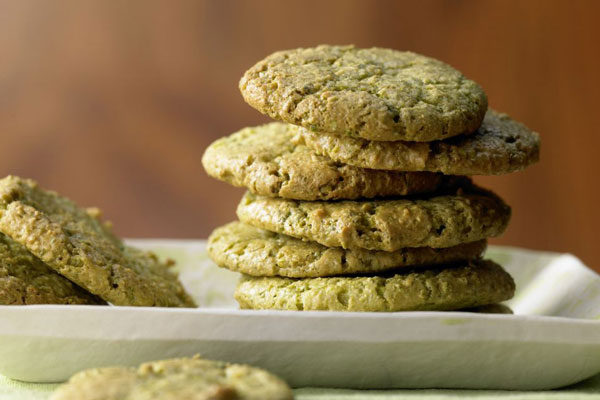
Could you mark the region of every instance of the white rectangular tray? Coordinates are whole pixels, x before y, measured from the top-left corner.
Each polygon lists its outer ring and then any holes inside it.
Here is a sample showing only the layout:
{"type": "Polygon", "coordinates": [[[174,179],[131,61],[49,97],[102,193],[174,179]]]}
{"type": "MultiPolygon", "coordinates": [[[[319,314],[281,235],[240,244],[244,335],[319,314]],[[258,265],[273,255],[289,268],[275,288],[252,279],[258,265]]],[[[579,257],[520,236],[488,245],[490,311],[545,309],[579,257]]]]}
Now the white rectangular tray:
{"type": "Polygon", "coordinates": [[[517,281],[517,294],[509,304],[517,315],[484,315],[456,312],[363,313],[261,311],[238,310],[232,295],[238,275],[217,267],[206,258],[204,241],[138,240],[130,242],[177,260],[183,282],[202,307],[198,309],[172,309],[88,306],[0,306],[0,374],[19,380],[41,382],[63,381],[80,369],[111,365],[135,365],[144,361],[201,353],[204,357],[258,365],[276,373],[295,387],[311,386],[361,388],[467,388],[548,389],[568,385],[600,373],[600,277],[572,256],[492,246],[487,254],[505,266],[517,281]]]}

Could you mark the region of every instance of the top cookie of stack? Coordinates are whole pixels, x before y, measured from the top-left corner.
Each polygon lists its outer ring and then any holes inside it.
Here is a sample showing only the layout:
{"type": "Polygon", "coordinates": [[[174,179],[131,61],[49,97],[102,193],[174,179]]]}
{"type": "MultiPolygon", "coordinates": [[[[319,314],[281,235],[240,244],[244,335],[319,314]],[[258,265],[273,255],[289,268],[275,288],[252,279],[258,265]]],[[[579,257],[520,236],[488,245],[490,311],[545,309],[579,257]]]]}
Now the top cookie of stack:
{"type": "Polygon", "coordinates": [[[491,175],[507,173],[522,169],[538,160],[539,148],[539,137],[505,115],[492,111],[487,112],[487,97],[479,85],[445,63],[418,54],[377,48],[357,49],[351,46],[320,46],[315,48],[278,52],[261,61],[246,72],[240,83],[240,89],[247,103],[275,119],[299,126],[304,140],[314,150],[335,160],[362,167],[387,170],[442,172],[446,174],[477,175],[491,175]],[[455,137],[448,141],[439,141],[455,137]]]}
{"type": "Polygon", "coordinates": [[[241,222],[218,228],[209,240],[209,253],[219,265],[261,278],[245,278],[235,295],[243,308],[325,309],[387,311],[417,309],[453,309],[483,305],[508,299],[514,290],[512,279],[500,267],[488,261],[479,261],[487,237],[499,236],[507,226],[511,209],[494,194],[473,186],[468,179],[452,175],[502,174],[519,170],[539,160],[539,136],[503,114],[487,110],[487,97],[479,85],[444,63],[415,53],[376,48],[360,49],[350,46],[321,46],[274,53],[248,70],[239,83],[244,100],[261,112],[282,121],[243,130],[213,143],[203,155],[203,165],[211,176],[250,190],[237,209],[241,222]],[[333,275],[385,273],[383,276],[327,277],[333,275]],[[304,279],[292,280],[277,275],[304,279]]]}

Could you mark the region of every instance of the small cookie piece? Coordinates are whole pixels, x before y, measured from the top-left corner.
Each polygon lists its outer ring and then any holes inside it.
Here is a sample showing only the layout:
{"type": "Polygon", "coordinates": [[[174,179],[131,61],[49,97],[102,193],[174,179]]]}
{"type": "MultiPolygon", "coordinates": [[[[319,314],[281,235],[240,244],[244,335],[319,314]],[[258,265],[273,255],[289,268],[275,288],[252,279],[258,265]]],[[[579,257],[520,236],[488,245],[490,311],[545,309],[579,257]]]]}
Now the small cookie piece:
{"type": "Polygon", "coordinates": [[[379,48],[359,49],[352,46],[322,46],[276,52],[250,68],[240,80],[239,87],[246,102],[259,111],[275,119],[301,126],[316,132],[327,132],[378,141],[432,141],[473,132],[479,127],[487,109],[487,97],[480,86],[443,62],[418,54],[379,48]]]}
{"type": "Polygon", "coordinates": [[[242,309],[317,310],[342,311],[373,311],[380,312],[403,311],[435,311],[456,310],[503,301],[512,298],[515,288],[513,278],[498,265],[488,260],[469,261],[454,267],[419,270],[387,276],[368,276],[295,279],[276,277],[243,277],[236,290],[235,297],[242,309]]]}
{"type": "Polygon", "coordinates": [[[470,175],[496,175],[509,173],[525,169],[539,160],[540,140],[539,135],[505,114],[491,110],[487,113],[482,125],[473,135],[455,137],[445,140],[426,143],[406,142],[377,142],[356,138],[313,132],[300,128],[301,136],[297,139],[297,144],[305,144],[318,153],[338,162],[342,162],[359,167],[383,170],[441,172],[445,174],[470,175]]]}
{"type": "Polygon", "coordinates": [[[169,270],[170,264],[161,262],[154,254],[125,246],[110,230],[108,225],[102,223],[94,212],[77,207],[73,202],[52,192],[41,190],[34,181],[8,176],[0,181],[0,231],[22,245],[51,268],[86,290],[115,305],[185,307],[195,307],[194,302],[185,291],[175,274],[169,270]]]}
{"type": "Polygon", "coordinates": [[[145,363],[137,368],[127,367],[111,367],[87,370],[75,374],[69,381],[58,388],[51,397],[51,400],[203,400],[289,400],[294,398],[291,390],[283,380],[264,370],[246,365],[207,360],[195,356],[191,358],[179,358],[145,363]]]}
{"type": "Polygon", "coordinates": [[[256,196],[247,191],[237,208],[237,215],[241,221],[260,228],[298,238],[316,242],[329,247],[357,248],[392,252],[407,247],[447,247],[497,236],[503,233],[510,219],[510,207],[493,193],[470,185],[439,194],[423,197],[368,201],[306,202],[256,196]]]}
{"type": "Polygon", "coordinates": [[[60,304],[82,304],[95,305],[106,304],[103,300],[87,292],[51,269],[24,247],[3,234],[0,233],[0,305],[60,304]]]}
{"type": "Polygon", "coordinates": [[[375,251],[359,249],[345,249],[337,247],[327,247],[315,242],[306,241],[268,231],[239,222],[232,222],[215,230],[208,239],[208,253],[215,263],[222,267],[253,276],[280,276],[296,278],[305,278],[380,272],[400,268],[449,263],[480,258],[486,248],[486,240],[467,243],[452,247],[437,249],[428,247],[412,248],[404,248],[393,252],[375,251]]]}
{"type": "Polygon", "coordinates": [[[265,125],[244,129],[227,137],[219,139],[207,148],[202,159],[203,166],[209,175],[238,187],[246,187],[255,194],[301,200],[318,200],[351,199],[406,195],[420,193],[433,192],[452,177],[426,172],[402,172],[380,171],[355,167],[335,162],[326,157],[318,156],[305,145],[294,145],[292,141],[299,128],[292,125],[275,122],[265,125]]]}

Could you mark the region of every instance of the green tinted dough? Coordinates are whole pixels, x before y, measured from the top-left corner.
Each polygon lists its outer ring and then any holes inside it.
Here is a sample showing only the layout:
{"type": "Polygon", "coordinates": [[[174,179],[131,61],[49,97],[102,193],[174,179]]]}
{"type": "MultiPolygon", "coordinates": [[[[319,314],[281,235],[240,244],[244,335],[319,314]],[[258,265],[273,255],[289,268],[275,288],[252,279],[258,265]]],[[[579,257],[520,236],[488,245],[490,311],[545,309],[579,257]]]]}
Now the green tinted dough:
{"type": "Polygon", "coordinates": [[[304,127],[317,132],[327,132],[372,140],[394,141],[398,140],[427,141],[442,139],[475,131],[479,127],[487,109],[487,98],[481,87],[445,63],[418,54],[379,48],[359,49],[352,46],[319,46],[314,48],[279,51],[259,62],[247,71],[241,79],[239,87],[246,102],[261,112],[273,118],[304,127]]]}
{"type": "Polygon", "coordinates": [[[242,309],[317,310],[346,311],[433,311],[456,310],[504,301],[512,297],[515,289],[514,281],[500,266],[488,260],[480,260],[463,263],[457,266],[439,269],[428,269],[385,276],[339,277],[295,279],[276,277],[244,277],[236,289],[235,296],[242,309]]]}
{"type": "Polygon", "coordinates": [[[94,214],[77,206],[71,201],[52,192],[41,190],[35,182],[12,176],[0,180],[0,231],[25,247],[51,268],[86,290],[115,305],[150,306],[193,307],[194,303],[184,290],[176,275],[169,270],[171,263],[160,262],[154,254],[125,246],[94,214]]]}
{"type": "Polygon", "coordinates": [[[87,292],[54,271],[33,255],[24,247],[3,234],[0,234],[0,305],[56,304],[107,304],[99,298],[87,292]]]}
{"type": "Polygon", "coordinates": [[[238,206],[237,215],[242,222],[267,230],[319,243],[329,247],[358,248],[372,250],[395,251],[405,247],[447,247],[501,235],[510,220],[510,208],[495,194],[473,186],[465,186],[448,193],[422,197],[370,201],[306,202],[256,196],[247,192],[238,206]]]}
{"type": "Polygon", "coordinates": [[[50,400],[227,400],[290,400],[294,397],[286,383],[276,376],[261,369],[245,365],[206,360],[195,357],[174,359],[144,363],[139,368],[123,367],[113,367],[88,370],[76,374],[66,383],[58,388],[50,400]]]}
{"type": "Polygon", "coordinates": [[[208,147],[202,159],[204,167],[209,175],[236,186],[246,187],[255,194],[302,200],[321,200],[366,198],[403,195],[418,193],[433,192],[450,178],[437,174],[416,171],[412,173],[380,171],[355,167],[335,162],[326,157],[318,156],[305,145],[295,145],[292,141],[299,128],[292,125],[280,123],[271,123],[266,125],[244,129],[227,137],[219,139],[208,147]]]}
{"type": "Polygon", "coordinates": [[[464,260],[479,258],[486,249],[486,241],[479,241],[441,249],[426,247],[401,249],[394,252],[373,251],[358,249],[344,249],[337,247],[326,247],[315,242],[303,241],[292,237],[271,232],[239,222],[233,222],[215,230],[208,239],[208,253],[217,264],[231,270],[254,276],[281,276],[297,278],[330,276],[347,274],[374,273],[403,267],[449,263],[464,260]]]}
{"type": "Polygon", "coordinates": [[[496,175],[519,171],[539,160],[540,140],[539,135],[506,115],[489,110],[481,127],[473,135],[459,136],[446,140],[426,143],[408,142],[377,142],[331,134],[314,133],[301,128],[301,137],[297,137],[297,143],[301,145],[306,144],[319,154],[326,156],[338,162],[342,162],[364,168],[370,168],[382,170],[441,172],[445,174],[472,175],[496,175]]]}

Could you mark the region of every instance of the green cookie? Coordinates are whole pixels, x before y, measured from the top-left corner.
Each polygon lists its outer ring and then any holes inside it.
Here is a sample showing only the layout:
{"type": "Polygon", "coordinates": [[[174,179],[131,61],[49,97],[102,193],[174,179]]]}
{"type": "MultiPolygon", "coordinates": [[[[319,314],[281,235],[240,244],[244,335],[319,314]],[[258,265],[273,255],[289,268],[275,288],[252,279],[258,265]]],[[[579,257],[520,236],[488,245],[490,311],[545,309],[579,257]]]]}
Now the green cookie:
{"type": "Polygon", "coordinates": [[[0,305],[58,304],[107,304],[99,298],[87,292],[51,269],[40,260],[29,252],[25,247],[17,243],[0,232],[0,305]]]}
{"type": "Polygon", "coordinates": [[[115,305],[193,307],[194,303],[183,288],[176,275],[168,270],[171,264],[160,262],[154,254],[125,246],[91,211],[80,208],[71,201],[53,192],[42,190],[34,181],[8,176],[0,181],[0,231],[25,247],[52,269],[91,293],[115,305]]]}
{"type": "Polygon", "coordinates": [[[433,311],[456,310],[500,302],[512,298],[515,288],[513,278],[498,265],[488,260],[478,260],[465,262],[452,267],[440,269],[426,269],[386,276],[339,277],[294,279],[278,277],[245,277],[238,285],[235,296],[242,309],[313,310],[346,311],[433,311]]]}
{"type": "Polygon", "coordinates": [[[208,239],[208,254],[220,266],[252,276],[281,276],[299,278],[318,277],[380,272],[400,268],[449,263],[479,258],[486,249],[486,242],[482,240],[446,248],[421,247],[417,248],[404,248],[393,252],[375,251],[359,249],[345,249],[337,247],[326,247],[316,242],[306,241],[268,231],[239,222],[233,222],[215,230],[208,239]]]}
{"type": "Polygon", "coordinates": [[[302,200],[322,200],[366,198],[404,195],[431,192],[455,179],[438,174],[425,172],[401,172],[381,171],[361,168],[335,162],[328,158],[316,155],[314,151],[303,145],[294,145],[293,139],[298,133],[298,127],[281,123],[271,123],[262,126],[247,128],[212,143],[205,152],[201,162],[209,175],[236,186],[246,187],[255,194],[302,200]]]}
{"type": "Polygon", "coordinates": [[[301,128],[301,136],[296,140],[299,145],[306,144],[316,152],[338,162],[342,162],[359,167],[383,170],[441,172],[445,174],[470,175],[499,175],[522,170],[539,160],[540,140],[539,135],[506,115],[490,110],[486,115],[482,125],[475,133],[467,136],[458,136],[447,140],[424,143],[398,141],[394,142],[378,142],[332,134],[317,133],[301,128]]]}
{"type": "Polygon", "coordinates": [[[256,196],[247,192],[238,206],[237,213],[241,221],[260,228],[298,238],[316,242],[329,247],[358,248],[372,250],[395,251],[407,247],[447,247],[497,236],[504,232],[510,218],[510,208],[494,193],[469,185],[448,192],[424,197],[369,201],[307,202],[256,196]]]}
{"type": "Polygon", "coordinates": [[[359,49],[352,46],[329,46],[324,45],[313,48],[279,51],[269,56],[246,71],[239,84],[241,92],[246,102],[261,112],[275,119],[301,126],[316,132],[327,132],[370,140],[389,141],[403,140],[414,141],[432,141],[473,132],[479,127],[487,109],[487,97],[480,86],[443,62],[414,53],[379,48],[359,49]]]}
{"type": "Polygon", "coordinates": [[[144,363],[137,368],[125,367],[111,367],[88,370],[76,374],[66,383],[59,387],[50,400],[149,400],[153,399],[172,400],[291,400],[293,396],[291,390],[283,380],[263,370],[246,365],[228,363],[201,359],[197,356],[192,358],[181,358],[144,363]]]}

